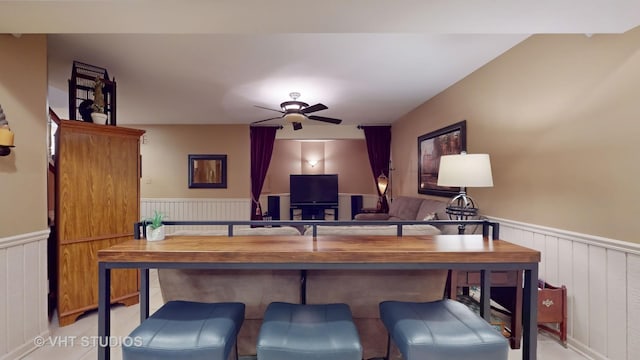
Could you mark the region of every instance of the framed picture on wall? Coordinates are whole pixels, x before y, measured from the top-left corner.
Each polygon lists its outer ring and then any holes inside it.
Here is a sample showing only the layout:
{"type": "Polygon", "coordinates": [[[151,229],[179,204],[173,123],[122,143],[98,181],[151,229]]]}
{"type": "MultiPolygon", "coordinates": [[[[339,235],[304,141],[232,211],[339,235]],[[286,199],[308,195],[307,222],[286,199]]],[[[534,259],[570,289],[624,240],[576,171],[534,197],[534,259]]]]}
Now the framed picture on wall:
{"type": "Polygon", "coordinates": [[[459,187],[447,187],[437,186],[440,158],[444,155],[460,154],[462,151],[466,151],[466,120],[462,121],[438,130],[422,135],[418,139],[418,193],[431,195],[452,197],[459,193],[459,187]]]}
{"type": "Polygon", "coordinates": [[[188,155],[188,178],[189,188],[227,188],[227,155],[193,154],[188,155]]]}

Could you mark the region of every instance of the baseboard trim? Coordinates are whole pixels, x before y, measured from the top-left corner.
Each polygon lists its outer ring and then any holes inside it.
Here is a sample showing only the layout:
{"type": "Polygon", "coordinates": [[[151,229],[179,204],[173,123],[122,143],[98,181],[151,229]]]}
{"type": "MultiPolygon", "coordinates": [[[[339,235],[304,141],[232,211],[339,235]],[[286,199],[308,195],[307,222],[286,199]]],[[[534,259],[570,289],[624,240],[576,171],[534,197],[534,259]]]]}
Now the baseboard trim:
{"type": "MultiPolygon", "coordinates": [[[[25,357],[31,353],[39,348],[36,344],[35,337],[32,340],[14,349],[10,352],[0,357],[0,360],[4,360],[21,359],[25,357]]],[[[36,336],[41,338],[48,339],[50,336],[50,332],[51,331],[47,330],[36,336]]]]}
{"type": "Polygon", "coordinates": [[[578,341],[571,337],[567,337],[567,343],[569,348],[583,356],[587,359],[592,360],[608,360],[608,358],[601,354],[594,351],[584,344],[578,341]]]}

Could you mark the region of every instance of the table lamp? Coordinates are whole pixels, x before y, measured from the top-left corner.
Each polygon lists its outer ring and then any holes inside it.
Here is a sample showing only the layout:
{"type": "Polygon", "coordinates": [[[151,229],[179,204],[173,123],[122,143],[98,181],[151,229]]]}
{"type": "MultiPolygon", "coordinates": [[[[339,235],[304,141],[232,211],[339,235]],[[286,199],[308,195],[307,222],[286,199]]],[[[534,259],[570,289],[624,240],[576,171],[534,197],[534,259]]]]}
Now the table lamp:
{"type": "Polygon", "coordinates": [[[10,130],[9,125],[1,105],[0,106],[0,156],[8,156],[11,152],[11,148],[14,147],[14,133],[10,130]]]}
{"type": "MultiPolygon", "coordinates": [[[[473,199],[466,194],[466,187],[493,187],[492,175],[489,154],[469,154],[462,152],[461,154],[441,156],[438,177],[437,186],[461,187],[459,193],[449,203],[446,210],[451,220],[466,220],[471,216],[477,216],[478,210],[473,199]]],[[[459,225],[459,231],[464,232],[464,225],[459,225]]]]}

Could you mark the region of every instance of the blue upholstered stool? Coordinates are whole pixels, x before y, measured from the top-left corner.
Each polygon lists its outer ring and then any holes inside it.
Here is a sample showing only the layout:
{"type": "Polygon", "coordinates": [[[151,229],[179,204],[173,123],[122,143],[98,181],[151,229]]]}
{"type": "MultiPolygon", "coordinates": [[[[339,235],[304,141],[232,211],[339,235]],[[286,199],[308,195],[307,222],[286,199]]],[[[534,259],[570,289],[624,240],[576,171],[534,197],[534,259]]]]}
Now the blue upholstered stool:
{"type": "Polygon", "coordinates": [[[131,340],[124,342],[122,348],[123,360],[172,360],[176,359],[205,360],[227,360],[230,353],[236,344],[236,338],[244,319],[245,305],[241,303],[204,303],[184,301],[172,301],[165,304],[150,317],[142,322],[129,336],[131,340]]]}
{"type": "Polygon", "coordinates": [[[362,348],[350,309],[347,304],[329,304],[307,305],[273,302],[267,307],[258,337],[257,348],[257,356],[259,360],[362,360],[362,348]]]}
{"type": "Polygon", "coordinates": [[[478,359],[507,360],[509,346],[507,340],[492,326],[464,305],[452,300],[443,300],[423,303],[391,301],[382,302],[379,306],[381,319],[389,333],[390,337],[400,350],[404,360],[459,360],[478,359]]]}

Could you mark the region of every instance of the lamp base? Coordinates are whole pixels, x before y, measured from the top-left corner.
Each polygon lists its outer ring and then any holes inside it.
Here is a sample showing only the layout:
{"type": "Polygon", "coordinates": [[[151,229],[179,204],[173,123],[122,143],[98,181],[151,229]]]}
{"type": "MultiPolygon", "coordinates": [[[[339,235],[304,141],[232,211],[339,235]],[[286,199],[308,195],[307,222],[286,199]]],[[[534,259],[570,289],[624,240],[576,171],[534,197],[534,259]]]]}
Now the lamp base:
{"type": "Polygon", "coordinates": [[[0,145],[0,156],[6,156],[10,155],[12,146],[6,146],[0,145]]]}
{"type": "MultiPolygon", "coordinates": [[[[461,190],[459,194],[452,199],[449,203],[446,209],[446,212],[451,220],[466,220],[470,217],[477,216],[478,210],[473,199],[469,195],[468,197],[464,190],[461,190]]],[[[458,225],[458,230],[459,234],[463,234],[465,230],[465,225],[463,224],[458,225]]]]}

